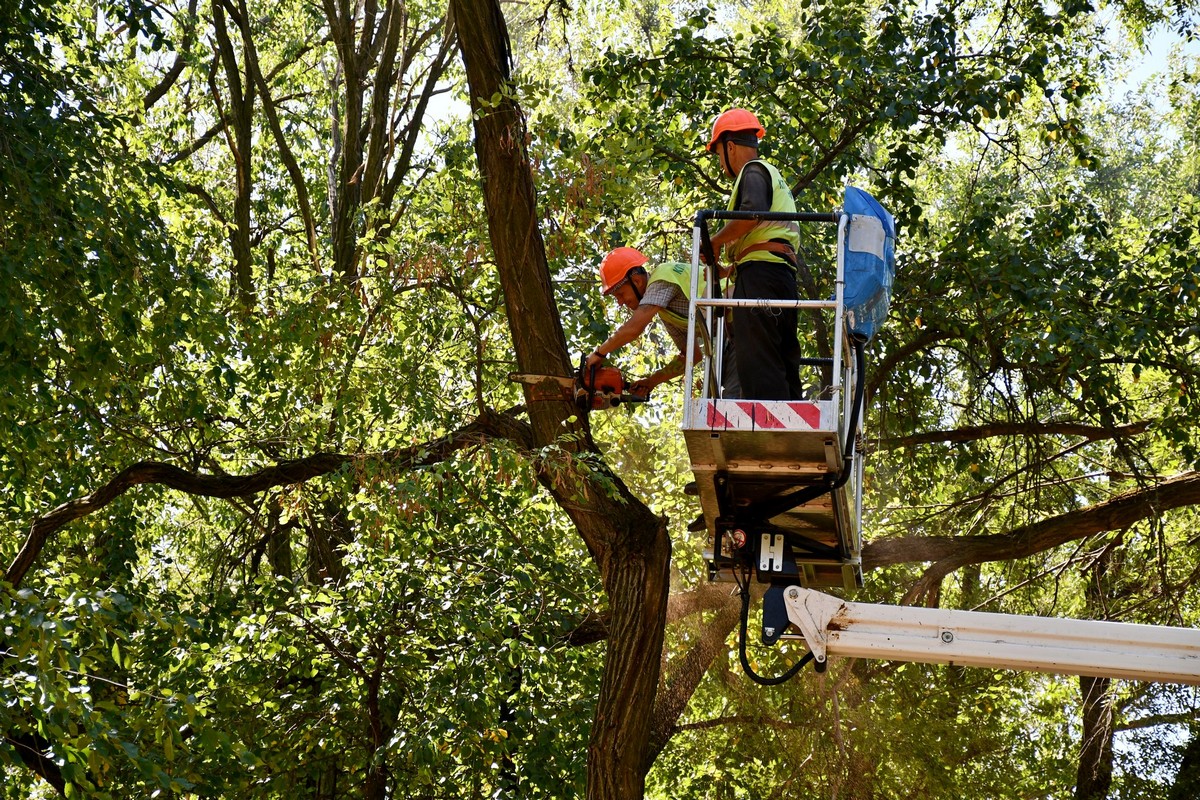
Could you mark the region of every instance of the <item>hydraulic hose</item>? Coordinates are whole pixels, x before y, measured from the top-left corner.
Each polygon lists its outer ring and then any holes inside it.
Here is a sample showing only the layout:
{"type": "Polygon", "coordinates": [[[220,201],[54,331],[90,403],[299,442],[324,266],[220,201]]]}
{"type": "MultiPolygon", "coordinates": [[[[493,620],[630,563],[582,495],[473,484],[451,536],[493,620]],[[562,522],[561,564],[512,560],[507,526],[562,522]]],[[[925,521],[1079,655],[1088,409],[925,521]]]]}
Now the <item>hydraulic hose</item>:
{"type": "Polygon", "coordinates": [[[741,665],[745,674],[758,684],[768,686],[780,685],[795,676],[807,663],[813,659],[813,652],[809,652],[779,676],[771,677],[762,676],[755,672],[749,662],[746,651],[746,642],[748,626],[748,617],[750,602],[749,575],[747,575],[744,582],[738,581],[741,591],[742,607],[740,621],[739,644],[739,657],[741,665]]]}

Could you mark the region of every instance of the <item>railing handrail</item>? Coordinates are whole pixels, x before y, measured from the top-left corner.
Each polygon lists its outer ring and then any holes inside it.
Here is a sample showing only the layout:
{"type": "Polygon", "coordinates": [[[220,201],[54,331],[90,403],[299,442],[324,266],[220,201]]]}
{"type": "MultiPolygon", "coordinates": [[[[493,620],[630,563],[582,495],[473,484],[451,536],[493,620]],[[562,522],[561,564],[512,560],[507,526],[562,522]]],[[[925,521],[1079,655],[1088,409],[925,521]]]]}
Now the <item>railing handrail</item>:
{"type": "Polygon", "coordinates": [[[736,220],[775,221],[820,222],[837,223],[841,216],[841,212],[769,212],[747,211],[733,211],[710,209],[697,211],[696,224],[698,226],[710,219],[717,220],[736,220]]]}

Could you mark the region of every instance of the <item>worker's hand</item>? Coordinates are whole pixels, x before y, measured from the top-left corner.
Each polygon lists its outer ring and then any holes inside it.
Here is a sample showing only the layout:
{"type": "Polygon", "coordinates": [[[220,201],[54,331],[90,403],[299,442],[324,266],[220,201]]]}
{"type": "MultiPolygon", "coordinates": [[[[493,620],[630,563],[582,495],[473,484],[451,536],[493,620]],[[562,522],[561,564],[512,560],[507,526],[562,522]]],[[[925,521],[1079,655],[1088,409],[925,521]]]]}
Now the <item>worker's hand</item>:
{"type": "Polygon", "coordinates": [[[604,357],[599,354],[595,351],[589,354],[584,364],[585,368],[590,368],[599,365],[604,361],[604,357]]]}
{"type": "Polygon", "coordinates": [[[657,385],[650,377],[638,379],[629,385],[629,393],[636,396],[648,399],[653,388],[657,385]]]}

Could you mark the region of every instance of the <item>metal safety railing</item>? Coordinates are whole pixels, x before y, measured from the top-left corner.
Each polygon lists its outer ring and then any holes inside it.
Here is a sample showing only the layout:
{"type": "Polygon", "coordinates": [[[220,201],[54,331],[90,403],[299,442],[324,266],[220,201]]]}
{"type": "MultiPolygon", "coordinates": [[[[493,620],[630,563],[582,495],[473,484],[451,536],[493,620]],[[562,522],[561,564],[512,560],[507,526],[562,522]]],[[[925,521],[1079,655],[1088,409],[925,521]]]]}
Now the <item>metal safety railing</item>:
{"type": "Polygon", "coordinates": [[[835,500],[833,505],[846,508],[849,519],[836,513],[841,564],[850,565],[857,575],[861,559],[863,457],[858,443],[864,421],[863,344],[848,335],[845,304],[846,290],[845,244],[851,217],[843,211],[782,213],[705,210],[697,214],[692,236],[691,275],[685,356],[683,425],[693,460],[693,472],[700,463],[705,474],[728,469],[718,462],[736,461],[743,490],[758,497],[733,513],[765,521],[832,492],[847,502],[835,500]],[[743,299],[723,296],[713,257],[705,267],[700,253],[711,250],[707,223],[714,220],[734,220],[811,222],[837,225],[836,266],[833,296],[827,299],[743,299]],[[825,367],[815,399],[772,401],[740,396],[736,402],[723,402],[723,382],[727,310],[786,308],[833,316],[830,357],[801,359],[801,365],[825,367]],[[813,425],[790,414],[792,408],[819,412],[820,425],[813,425]],[[748,409],[751,435],[765,437],[754,441],[740,438],[717,445],[717,438],[733,433],[745,437],[748,409]],[[755,492],[754,483],[778,488],[788,475],[796,476],[795,488],[755,492]],[[812,482],[813,471],[831,470],[823,480],[812,482]],[[771,418],[772,426],[757,426],[759,414],[771,418]],[[700,289],[701,275],[707,273],[704,288],[700,289]],[[816,439],[826,444],[814,448],[816,439]]]}
{"type": "MultiPolygon", "coordinates": [[[[740,308],[789,308],[832,311],[834,322],[831,374],[832,382],[828,388],[829,396],[836,402],[840,433],[847,436],[852,407],[842,400],[848,379],[855,380],[858,376],[846,374],[843,365],[852,365],[849,341],[845,335],[845,289],[844,240],[849,216],[841,212],[755,212],[702,210],[697,213],[693,230],[691,253],[691,279],[687,337],[688,345],[685,355],[683,428],[696,427],[694,398],[720,398],[725,342],[724,310],[740,308]],[[837,223],[837,258],[834,297],[826,300],[801,299],[795,300],[740,299],[715,295],[719,283],[714,267],[705,267],[700,258],[703,249],[710,249],[707,223],[711,220],[731,221],[736,220],[837,223]],[[702,335],[707,346],[702,348],[702,380],[697,394],[696,365],[697,340],[702,335]],[[703,294],[699,290],[700,276],[706,269],[708,273],[703,294]]],[[[802,364],[815,365],[822,359],[802,359],[802,364]]]]}

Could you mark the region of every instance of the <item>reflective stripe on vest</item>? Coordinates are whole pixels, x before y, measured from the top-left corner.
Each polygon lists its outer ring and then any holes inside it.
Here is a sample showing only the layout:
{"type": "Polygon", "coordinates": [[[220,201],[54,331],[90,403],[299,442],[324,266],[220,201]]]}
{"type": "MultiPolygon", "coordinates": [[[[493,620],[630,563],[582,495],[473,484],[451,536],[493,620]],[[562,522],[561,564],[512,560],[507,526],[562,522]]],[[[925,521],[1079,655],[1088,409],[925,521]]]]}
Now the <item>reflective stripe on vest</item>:
{"type": "MultiPolygon", "coordinates": [[[[691,266],[685,263],[668,261],[662,263],[653,269],[648,278],[647,285],[660,281],[666,282],[678,287],[681,291],[685,300],[690,300],[691,278],[691,266]]],[[[687,325],[687,318],[670,311],[664,307],[659,310],[658,314],[664,321],[686,329],[687,325]]],[[[705,280],[703,274],[699,277],[698,288],[699,293],[703,295],[705,287],[705,280]]]]}
{"type": "MultiPolygon", "coordinates": [[[[728,246],[736,261],[765,261],[782,263],[794,269],[794,265],[784,256],[762,249],[747,252],[748,247],[776,240],[787,241],[795,252],[799,250],[799,225],[794,222],[767,220],[758,223],[745,235],[728,246]]],[[[772,187],[772,202],[769,211],[795,213],[796,207],[790,189],[777,169],[760,158],[746,164],[740,172],[732,190],[727,210],[735,211],[741,179],[747,166],[754,163],[762,165],[768,172],[772,187]]]]}

